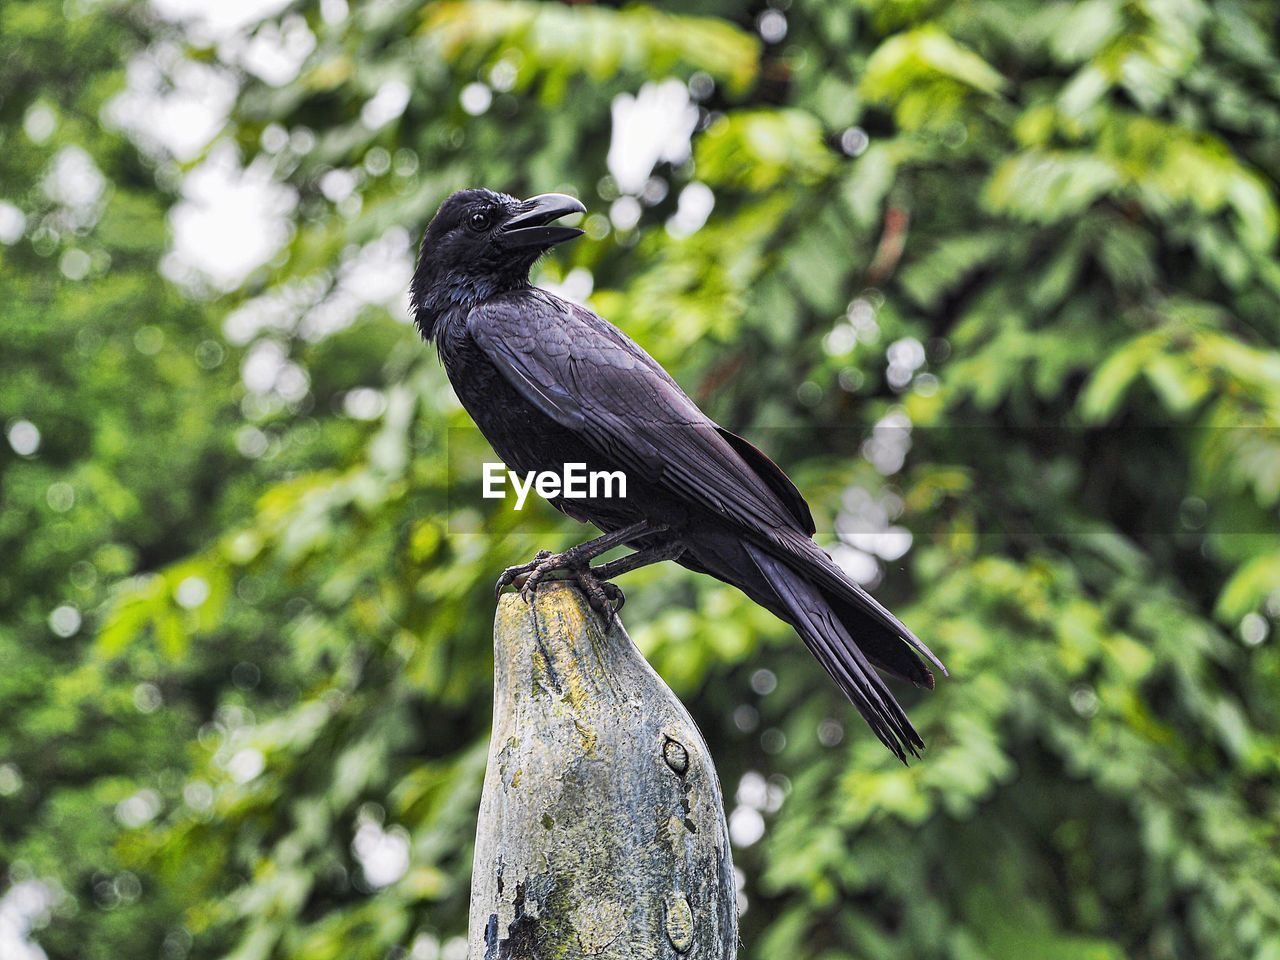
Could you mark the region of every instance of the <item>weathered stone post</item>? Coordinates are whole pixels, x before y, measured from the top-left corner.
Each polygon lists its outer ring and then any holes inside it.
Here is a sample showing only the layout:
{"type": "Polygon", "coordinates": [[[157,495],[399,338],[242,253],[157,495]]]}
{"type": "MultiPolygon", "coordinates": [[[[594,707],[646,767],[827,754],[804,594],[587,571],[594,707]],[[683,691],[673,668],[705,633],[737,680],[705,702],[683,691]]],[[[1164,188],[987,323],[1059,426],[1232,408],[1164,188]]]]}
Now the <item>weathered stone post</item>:
{"type": "Polygon", "coordinates": [[[686,710],[638,651],[618,621],[607,627],[576,587],[557,582],[542,586],[531,609],[516,593],[502,596],[495,626],[495,696],[493,729],[479,818],[470,905],[469,955],[472,960],[544,960],[583,957],[637,960],[727,960],[737,955],[737,925],[734,877],[720,787],[704,741],[686,710]]]}

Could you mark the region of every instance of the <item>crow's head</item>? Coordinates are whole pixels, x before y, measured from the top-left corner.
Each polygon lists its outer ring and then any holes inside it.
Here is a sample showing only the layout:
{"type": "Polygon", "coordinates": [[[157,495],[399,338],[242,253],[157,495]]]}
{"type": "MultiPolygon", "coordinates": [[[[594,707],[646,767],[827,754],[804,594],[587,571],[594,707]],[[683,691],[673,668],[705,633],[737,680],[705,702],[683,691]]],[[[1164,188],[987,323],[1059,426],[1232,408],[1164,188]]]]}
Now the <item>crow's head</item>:
{"type": "Polygon", "coordinates": [[[543,194],[524,201],[485,189],[467,189],[455,193],[445,200],[426,229],[411,288],[412,306],[416,322],[425,339],[432,339],[440,313],[453,307],[464,307],[498,293],[527,283],[529,269],[550,247],[583,234],[582,229],[552,225],[557,218],[586,210],[577,199],[561,194],[543,194]]]}

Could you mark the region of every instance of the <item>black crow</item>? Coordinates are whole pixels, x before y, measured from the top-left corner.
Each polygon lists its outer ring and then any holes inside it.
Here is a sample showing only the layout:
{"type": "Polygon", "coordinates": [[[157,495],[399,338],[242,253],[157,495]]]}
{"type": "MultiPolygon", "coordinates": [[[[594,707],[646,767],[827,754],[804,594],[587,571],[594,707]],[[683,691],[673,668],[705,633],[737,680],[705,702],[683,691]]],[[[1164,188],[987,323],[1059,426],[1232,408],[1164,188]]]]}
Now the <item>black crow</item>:
{"type": "Polygon", "coordinates": [[[425,233],[411,289],[414,319],[425,340],[434,342],[459,400],[509,468],[523,475],[534,470],[562,472],[566,463],[586,463],[588,471],[624,471],[629,481],[626,498],[551,499],[554,506],[577,521],[594,523],[605,535],[559,554],[540,553],[532,562],[503,572],[497,590],[523,576],[526,599],[548,573],[563,571],[579,580],[596,603],[621,597],[608,578],[665,558],[728,583],[794,626],[808,647],[880,738],[901,760],[924,744],[875,668],[929,689],[935,680],[925,660],[946,672],[936,657],[897,618],[848,577],[813,540],[814,522],[804,498],[781,469],[751,443],[712,422],[640,346],[595,313],[529,284],[529,269],[549,248],[584,232],[553,221],[586,209],[573,197],[551,193],[523,201],[482,188],[456,192],[442,204],[425,233]],[[592,568],[589,561],[622,542],[637,552],[592,568]]]}

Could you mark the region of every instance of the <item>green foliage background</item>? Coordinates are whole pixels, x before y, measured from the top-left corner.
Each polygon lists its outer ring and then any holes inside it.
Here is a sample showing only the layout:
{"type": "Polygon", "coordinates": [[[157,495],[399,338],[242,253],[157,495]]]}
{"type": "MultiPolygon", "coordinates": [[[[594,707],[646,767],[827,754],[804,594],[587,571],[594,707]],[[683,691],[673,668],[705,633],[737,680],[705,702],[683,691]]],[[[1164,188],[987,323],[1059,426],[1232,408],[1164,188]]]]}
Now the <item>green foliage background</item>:
{"type": "Polygon", "coordinates": [[[223,138],[298,194],[285,248],[230,294],[177,287],[158,273],[186,166],[145,151],[101,118],[133,59],[151,48],[161,64],[217,63],[218,50],[138,4],[9,0],[0,7],[0,198],[26,214],[24,235],[0,249],[0,418],[40,429],[38,451],[0,451],[0,892],[38,879],[53,901],[30,935],[50,958],[459,958],[490,703],[490,583],[506,564],[585,533],[545,511],[518,515],[451,487],[447,444],[466,423],[435,360],[400,313],[366,307],[345,330],[308,338],[305,320],[339,285],[340,266],[398,227],[415,237],[449,191],[481,183],[519,194],[572,188],[596,214],[587,237],[541,267],[546,282],[589,269],[593,305],[646,346],[724,423],[768,447],[807,491],[821,527],[856,543],[869,515],[912,534],[910,551],[880,563],[879,593],[947,662],[954,676],[928,696],[901,691],[930,749],[907,769],[879,748],[784,627],[728,589],[666,565],[628,577],[628,620],[638,644],[692,708],[718,760],[730,807],[764,816],[764,838],[735,852],[744,878],[744,958],[1280,958],[1280,647],[1270,633],[1280,612],[1280,270],[1276,179],[1280,174],[1280,17],[1271,2],[1168,0],[838,2],[705,0],[670,9],[525,2],[354,3],[344,18],[297,1],[256,30],[299,16],[317,41],[296,78],[277,88],[244,73],[223,138]],[[607,156],[612,98],[668,76],[690,81],[704,108],[691,161],[666,165],[635,229],[611,228],[607,156]],[[225,338],[222,323],[240,308],[272,316],[260,332],[307,375],[305,397],[247,391],[239,371],[252,347],[225,338]],[[45,172],[68,147],[84,152],[105,180],[87,215],[51,196],[45,172]],[[352,845],[358,835],[408,841],[409,867],[387,886],[372,886],[352,845]],[[715,192],[710,220],[686,238],[665,229],[681,190],[695,180],[715,192]],[[412,92],[402,116],[371,130],[361,108],[391,79],[412,92]],[[351,172],[357,197],[333,204],[318,184],[334,168],[351,172]],[[377,390],[374,420],[354,419],[343,399],[360,388],[377,390]],[[472,117],[459,95],[471,83],[490,84],[490,107],[472,117]]]}

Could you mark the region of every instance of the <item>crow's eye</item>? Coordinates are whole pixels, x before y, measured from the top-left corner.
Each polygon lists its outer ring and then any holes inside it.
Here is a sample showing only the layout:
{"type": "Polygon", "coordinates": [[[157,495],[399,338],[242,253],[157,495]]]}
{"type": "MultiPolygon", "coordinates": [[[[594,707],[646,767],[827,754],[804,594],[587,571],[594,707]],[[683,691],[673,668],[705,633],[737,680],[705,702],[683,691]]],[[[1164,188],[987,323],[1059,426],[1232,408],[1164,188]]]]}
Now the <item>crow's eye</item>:
{"type": "Polygon", "coordinates": [[[475,212],[470,215],[468,219],[468,224],[473,230],[480,231],[487,229],[490,224],[491,216],[489,212],[475,212]]]}

